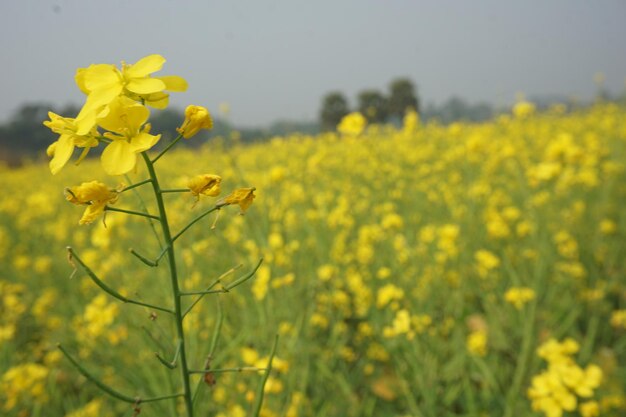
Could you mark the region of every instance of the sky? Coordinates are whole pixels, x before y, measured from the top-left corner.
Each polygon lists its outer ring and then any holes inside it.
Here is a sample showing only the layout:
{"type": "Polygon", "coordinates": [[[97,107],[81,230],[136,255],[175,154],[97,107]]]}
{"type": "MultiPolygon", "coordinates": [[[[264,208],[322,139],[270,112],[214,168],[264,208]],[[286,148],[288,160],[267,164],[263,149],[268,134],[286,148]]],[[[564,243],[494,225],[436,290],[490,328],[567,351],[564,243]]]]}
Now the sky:
{"type": "Polygon", "coordinates": [[[2,95],[0,99],[0,121],[6,121],[22,103],[45,102],[55,105],[82,104],[84,98],[72,79],[77,68],[96,63],[134,62],[144,56],[157,52],[168,60],[159,75],[180,75],[189,81],[189,91],[171,94],[171,104],[183,109],[187,104],[203,105],[216,114],[220,103],[230,103],[230,120],[239,127],[265,126],[276,120],[317,120],[323,95],[339,89],[355,107],[358,92],[367,88],[387,92],[389,83],[396,77],[408,77],[416,84],[421,103],[440,103],[453,96],[500,105],[512,103],[519,91],[530,97],[540,95],[561,95],[589,99],[595,94],[594,73],[604,73],[606,89],[617,94],[625,89],[626,72],[626,0],[535,0],[515,1],[489,0],[426,1],[412,0],[219,0],[3,0],[0,4],[0,57],[2,61],[2,95]]]}

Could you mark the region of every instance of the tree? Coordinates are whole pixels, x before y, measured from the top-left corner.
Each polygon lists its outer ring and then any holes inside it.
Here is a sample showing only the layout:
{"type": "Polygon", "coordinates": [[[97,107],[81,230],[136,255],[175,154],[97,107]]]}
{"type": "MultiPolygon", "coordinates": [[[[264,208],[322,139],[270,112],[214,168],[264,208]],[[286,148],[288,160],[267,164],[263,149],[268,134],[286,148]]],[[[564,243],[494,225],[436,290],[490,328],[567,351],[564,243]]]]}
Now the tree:
{"type": "Polygon", "coordinates": [[[383,95],[383,94],[376,90],[365,90],[359,93],[358,98],[359,105],[358,106],[359,111],[366,117],[369,123],[382,123],[386,121],[388,116],[388,100],[383,95]]]}
{"type": "Polygon", "coordinates": [[[324,98],[322,104],[322,108],[320,114],[320,119],[323,130],[334,130],[344,116],[349,113],[349,109],[347,100],[341,92],[336,91],[327,94],[324,98]]]}
{"type": "Polygon", "coordinates": [[[397,120],[402,120],[407,109],[411,108],[418,112],[419,112],[419,101],[417,97],[413,83],[408,78],[399,78],[392,81],[389,88],[390,90],[390,94],[388,108],[389,116],[397,120]]]}

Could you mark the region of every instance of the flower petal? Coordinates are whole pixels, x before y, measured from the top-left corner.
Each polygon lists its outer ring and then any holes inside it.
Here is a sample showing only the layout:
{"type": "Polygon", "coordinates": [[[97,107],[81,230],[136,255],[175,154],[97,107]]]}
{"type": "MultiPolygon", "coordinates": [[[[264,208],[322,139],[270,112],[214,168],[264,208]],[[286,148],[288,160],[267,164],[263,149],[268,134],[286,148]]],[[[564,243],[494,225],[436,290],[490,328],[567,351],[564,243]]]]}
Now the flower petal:
{"type": "Polygon", "coordinates": [[[158,79],[154,78],[134,78],[126,84],[126,88],[130,91],[137,94],[149,94],[159,92],[164,90],[166,86],[164,82],[158,79]]]}
{"type": "Polygon", "coordinates": [[[101,156],[101,162],[104,169],[109,175],[121,175],[130,171],[133,169],[136,163],[136,155],[129,143],[124,140],[116,140],[109,144],[104,150],[101,156]]]}
{"type": "Polygon", "coordinates": [[[52,159],[49,164],[51,171],[53,175],[58,173],[68,161],[73,153],[74,147],[73,138],[69,135],[61,135],[56,143],[54,150],[54,155],[52,159]]]}
{"type": "Polygon", "coordinates": [[[179,76],[164,76],[160,77],[154,77],[164,82],[166,86],[165,90],[176,92],[182,92],[187,90],[188,86],[187,81],[183,78],[179,76]]]}
{"type": "Polygon", "coordinates": [[[158,92],[145,96],[145,104],[154,108],[159,109],[164,109],[168,107],[169,101],[169,95],[162,92],[158,92]]]}
{"type": "Polygon", "coordinates": [[[90,92],[112,88],[116,85],[122,85],[121,75],[119,71],[115,66],[108,64],[95,64],[97,65],[92,65],[83,71],[78,71],[75,78],[79,88],[84,89],[90,92]]]}
{"type": "Polygon", "coordinates": [[[124,75],[129,78],[133,78],[144,77],[152,73],[160,70],[166,61],[164,57],[158,54],[154,54],[145,57],[136,62],[136,63],[125,68],[124,75]]]}
{"type": "Polygon", "coordinates": [[[131,139],[131,146],[134,152],[141,152],[149,149],[153,146],[159,141],[161,136],[160,134],[155,136],[145,132],[143,132],[131,139]]]}

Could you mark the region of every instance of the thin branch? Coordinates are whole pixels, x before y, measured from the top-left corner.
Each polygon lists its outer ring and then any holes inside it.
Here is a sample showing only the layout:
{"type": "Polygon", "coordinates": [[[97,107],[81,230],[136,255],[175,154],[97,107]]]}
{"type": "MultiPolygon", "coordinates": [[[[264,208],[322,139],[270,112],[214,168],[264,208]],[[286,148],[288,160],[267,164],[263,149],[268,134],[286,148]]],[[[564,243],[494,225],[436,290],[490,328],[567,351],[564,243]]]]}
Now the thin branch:
{"type": "Polygon", "coordinates": [[[262,256],[259,261],[253,270],[248,274],[227,285],[220,289],[215,290],[211,290],[186,292],[181,292],[180,295],[183,296],[204,295],[209,294],[226,293],[238,286],[244,283],[253,277],[263,261],[262,256]]]}
{"type": "Polygon", "coordinates": [[[81,374],[90,381],[94,383],[99,388],[113,397],[125,402],[133,404],[152,402],[175,398],[183,396],[182,393],[142,399],[140,396],[133,397],[120,393],[102,382],[91,374],[70,355],[61,344],[57,344],[57,346],[68,360],[72,363],[81,374]]]}
{"type": "Polygon", "coordinates": [[[275,338],[271,353],[267,367],[264,375],[262,380],[257,389],[256,402],[254,409],[254,417],[259,417],[264,397],[264,390],[270,373],[272,369],[272,364],[276,351],[278,343],[279,338],[278,333],[275,338]]]}
{"type": "Polygon", "coordinates": [[[237,372],[260,371],[265,371],[269,368],[247,367],[234,367],[232,368],[220,368],[216,369],[194,370],[189,370],[189,373],[192,374],[222,373],[231,372],[237,372]]]}
{"type": "Polygon", "coordinates": [[[146,213],[116,208],[110,206],[106,206],[105,209],[107,211],[119,212],[128,214],[138,216],[149,218],[157,220],[161,219],[157,216],[146,213]]]}
{"type": "Polygon", "coordinates": [[[124,192],[132,189],[143,185],[149,183],[153,180],[149,179],[145,179],[147,180],[144,180],[126,187],[119,192],[124,192]]]}
{"type": "Polygon", "coordinates": [[[173,236],[172,240],[175,241],[187,230],[193,225],[204,217],[213,212],[214,211],[218,210],[226,204],[221,204],[213,207],[214,208],[209,209],[194,219],[179,232],[175,235],[173,236]]]}
{"type": "Polygon", "coordinates": [[[190,189],[188,188],[181,188],[177,189],[163,189],[159,191],[163,194],[166,193],[181,193],[190,192],[190,189]]]}
{"type": "Polygon", "coordinates": [[[85,271],[94,282],[97,285],[103,290],[110,295],[125,303],[135,304],[138,305],[169,313],[174,315],[174,311],[167,308],[162,307],[130,299],[122,295],[118,292],[107,285],[101,280],[97,277],[95,273],[79,258],[71,247],[67,247],[70,263],[74,258],[78,262],[85,271]]]}
{"type": "MultiPolygon", "coordinates": [[[[214,286],[218,284],[227,276],[231,274],[236,270],[242,267],[244,265],[240,264],[223,273],[219,278],[218,278],[210,285],[209,285],[205,291],[210,291],[214,286]]],[[[201,294],[197,299],[192,302],[192,303],[183,314],[182,317],[184,318],[193,308],[206,294],[201,294]]]]}
{"type": "Polygon", "coordinates": [[[174,140],[167,145],[165,149],[158,154],[155,158],[150,161],[152,165],[153,164],[157,161],[179,141],[183,136],[182,134],[179,134],[174,140]]]}
{"type": "Polygon", "coordinates": [[[142,255],[132,248],[131,249],[130,247],[129,252],[136,257],[145,264],[151,267],[155,267],[159,265],[156,261],[152,261],[148,259],[142,255]]]}
{"type": "Polygon", "coordinates": [[[174,358],[169,362],[162,358],[158,352],[155,352],[155,355],[160,362],[164,365],[170,369],[172,369],[176,368],[177,364],[177,360],[180,353],[181,346],[181,342],[179,341],[176,351],[175,350],[174,358]]]}

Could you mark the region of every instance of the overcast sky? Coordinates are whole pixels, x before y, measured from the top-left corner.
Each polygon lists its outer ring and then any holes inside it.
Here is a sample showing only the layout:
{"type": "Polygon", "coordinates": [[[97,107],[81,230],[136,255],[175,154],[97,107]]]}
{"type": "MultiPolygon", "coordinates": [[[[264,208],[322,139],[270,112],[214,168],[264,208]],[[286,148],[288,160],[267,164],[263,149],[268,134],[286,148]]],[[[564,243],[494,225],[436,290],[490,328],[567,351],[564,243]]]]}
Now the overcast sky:
{"type": "Polygon", "coordinates": [[[271,1],[203,0],[188,1],[178,0],[0,0],[0,54],[2,61],[2,95],[0,99],[0,120],[5,120],[23,102],[45,101],[53,104],[82,103],[83,97],[72,80],[76,69],[94,63],[131,63],[148,54],[159,53],[168,60],[159,75],[176,74],[188,79],[190,87],[188,92],[173,94],[171,103],[182,108],[188,103],[203,105],[215,112],[222,101],[231,104],[231,121],[242,126],[264,125],[278,119],[316,120],[322,96],[330,90],[342,90],[353,104],[359,90],[372,87],[384,90],[395,76],[408,76],[417,84],[421,101],[440,103],[454,94],[470,100],[501,104],[513,102],[518,91],[531,95],[559,94],[590,98],[596,90],[592,77],[599,71],[605,74],[608,91],[623,92],[626,75],[626,0],[532,0],[518,1],[486,0],[433,1],[401,0],[277,0],[271,1]]]}

